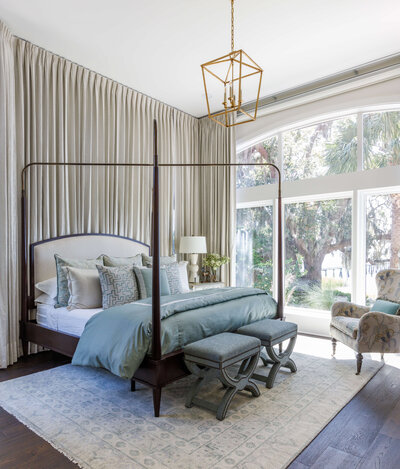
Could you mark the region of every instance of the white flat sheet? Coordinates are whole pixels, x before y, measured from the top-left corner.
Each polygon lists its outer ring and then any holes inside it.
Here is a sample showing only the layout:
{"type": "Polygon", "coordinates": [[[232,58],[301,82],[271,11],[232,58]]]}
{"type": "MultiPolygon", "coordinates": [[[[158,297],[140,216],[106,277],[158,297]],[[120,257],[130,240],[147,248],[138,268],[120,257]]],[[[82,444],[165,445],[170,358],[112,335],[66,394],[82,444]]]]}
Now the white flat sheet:
{"type": "Polygon", "coordinates": [[[102,310],[101,308],[91,309],[81,309],[69,310],[65,307],[55,309],[53,305],[39,304],[37,306],[37,323],[42,326],[61,332],[79,336],[82,334],[86,323],[92,316],[102,310]]]}

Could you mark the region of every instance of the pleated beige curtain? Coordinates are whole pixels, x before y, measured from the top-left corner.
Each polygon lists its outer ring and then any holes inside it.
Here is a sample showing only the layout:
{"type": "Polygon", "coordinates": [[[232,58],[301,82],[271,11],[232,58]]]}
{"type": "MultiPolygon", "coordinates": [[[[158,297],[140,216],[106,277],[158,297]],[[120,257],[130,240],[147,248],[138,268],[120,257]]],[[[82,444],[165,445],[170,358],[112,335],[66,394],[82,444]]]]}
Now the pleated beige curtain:
{"type": "Polygon", "coordinates": [[[13,51],[14,39],[9,30],[0,21],[0,369],[17,360],[19,344],[19,304],[17,295],[18,289],[18,252],[17,188],[18,182],[17,171],[15,123],[14,62],[13,51]]]}
{"type": "MultiPolygon", "coordinates": [[[[199,120],[27,42],[13,37],[0,21],[0,218],[0,368],[13,363],[19,355],[19,227],[18,220],[21,171],[25,164],[36,161],[59,162],[151,162],[153,155],[153,118],[158,122],[159,155],[162,162],[204,162],[234,161],[234,131],[225,129],[206,119],[199,120]]],[[[95,232],[121,234],[150,244],[151,222],[152,169],[127,169],[34,167],[27,178],[28,212],[28,242],[74,233],[95,232]]],[[[160,174],[161,253],[168,254],[177,249],[181,235],[207,235],[209,251],[232,255],[234,220],[234,169],[162,168],[160,174]]],[[[222,270],[223,279],[229,284],[229,267],[222,270]]]]}
{"type": "MultiPolygon", "coordinates": [[[[201,210],[201,233],[207,237],[208,252],[225,255],[233,259],[235,243],[236,215],[236,167],[221,167],[217,168],[207,167],[200,171],[200,201],[198,205],[201,210]]],[[[204,163],[234,163],[236,159],[236,150],[235,127],[225,128],[206,117],[199,120],[199,160],[204,163]]],[[[232,284],[233,264],[231,262],[221,268],[221,280],[228,285],[232,284]]]]}
{"type": "MultiPolygon", "coordinates": [[[[181,126],[198,127],[196,119],[29,43],[19,39],[16,46],[16,61],[17,127],[24,131],[16,146],[20,161],[89,162],[153,162],[153,119],[157,119],[159,132],[159,154],[163,162],[173,162],[176,154],[173,144],[191,146],[185,142],[187,135],[181,131],[181,126]]],[[[31,198],[29,226],[30,230],[30,242],[68,233],[90,232],[116,233],[150,243],[152,169],[132,169],[70,168],[56,168],[34,169],[31,173],[29,194],[31,198]]],[[[161,212],[161,251],[168,255],[172,247],[173,198],[172,181],[168,170],[164,170],[160,188],[161,212]]]]}

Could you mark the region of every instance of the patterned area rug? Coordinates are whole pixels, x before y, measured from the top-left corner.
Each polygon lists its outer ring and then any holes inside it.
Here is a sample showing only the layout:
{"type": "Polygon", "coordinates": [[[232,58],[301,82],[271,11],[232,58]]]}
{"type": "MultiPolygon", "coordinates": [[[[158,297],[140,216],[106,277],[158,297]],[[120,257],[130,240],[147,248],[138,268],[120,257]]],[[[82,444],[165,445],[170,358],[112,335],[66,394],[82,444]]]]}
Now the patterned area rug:
{"type": "MultiPolygon", "coordinates": [[[[187,390],[192,380],[191,376],[164,389],[160,419],[152,416],[152,392],[147,388],[138,386],[135,393],[130,393],[130,383],[103,371],[68,365],[16,379],[0,383],[0,405],[82,468],[98,469],[125,468],[201,469],[210,468],[270,469],[286,467],[360,389],[369,381],[382,365],[379,361],[364,359],[362,375],[354,375],[355,360],[337,360],[296,353],[293,355],[299,371],[295,374],[280,371],[274,388],[269,390],[260,386],[261,394],[260,398],[251,398],[246,392],[235,398],[224,421],[220,422],[209,412],[198,408],[186,409],[184,403],[187,390]]],[[[222,395],[221,386],[217,383],[210,393],[216,397],[222,395]]]]}

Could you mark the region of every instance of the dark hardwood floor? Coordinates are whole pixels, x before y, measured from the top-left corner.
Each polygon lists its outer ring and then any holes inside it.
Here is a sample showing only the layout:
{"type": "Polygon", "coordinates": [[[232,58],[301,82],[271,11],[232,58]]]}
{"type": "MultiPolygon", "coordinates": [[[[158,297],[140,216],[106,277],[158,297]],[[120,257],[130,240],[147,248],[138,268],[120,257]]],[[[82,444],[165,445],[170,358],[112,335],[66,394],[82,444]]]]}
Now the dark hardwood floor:
{"type": "MultiPolygon", "coordinates": [[[[400,469],[400,369],[385,365],[377,374],[349,403],[291,464],[288,469],[348,469],[352,468],[367,469],[400,469]]],[[[9,414],[0,408],[0,469],[54,469],[74,468],[78,467],[9,414]]],[[[11,379],[69,363],[69,359],[53,352],[43,352],[26,358],[21,358],[18,363],[4,370],[0,370],[0,381],[11,379]]]]}
{"type": "MultiPolygon", "coordinates": [[[[57,451],[48,443],[26,427],[15,418],[5,411],[0,406],[0,469],[62,469],[72,468],[76,469],[78,466],[71,462],[62,454],[57,451]]],[[[68,358],[53,352],[43,352],[24,358],[20,358],[17,363],[5,369],[0,369],[0,381],[11,379],[59,366],[71,362],[68,358]]]]}

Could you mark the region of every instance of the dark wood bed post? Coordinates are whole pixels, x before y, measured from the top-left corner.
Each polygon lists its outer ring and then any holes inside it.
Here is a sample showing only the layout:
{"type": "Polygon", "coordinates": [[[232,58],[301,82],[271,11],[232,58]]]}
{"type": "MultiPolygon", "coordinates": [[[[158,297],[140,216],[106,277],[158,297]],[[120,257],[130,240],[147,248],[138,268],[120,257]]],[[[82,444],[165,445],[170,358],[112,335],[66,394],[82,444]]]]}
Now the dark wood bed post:
{"type": "MultiPolygon", "coordinates": [[[[152,276],[152,359],[158,362],[161,358],[161,328],[160,305],[160,251],[159,228],[159,171],[158,162],[157,139],[157,123],[154,119],[154,156],[153,179],[153,203],[152,244],[153,267],[152,276]]],[[[153,388],[153,402],[155,417],[159,416],[161,397],[161,386],[157,386],[153,388]]]]}
{"type": "Polygon", "coordinates": [[[277,219],[278,223],[278,275],[277,288],[278,292],[277,305],[277,314],[279,319],[283,320],[284,297],[283,256],[283,237],[282,214],[282,197],[281,178],[281,174],[280,170],[276,167],[278,174],[278,215],[277,219]]]}
{"type": "Polygon", "coordinates": [[[25,325],[28,320],[28,300],[27,296],[28,292],[27,269],[28,269],[27,250],[26,221],[26,196],[24,178],[22,178],[21,203],[21,233],[20,248],[21,252],[20,267],[21,271],[20,275],[21,291],[20,299],[21,305],[21,311],[20,334],[22,342],[23,352],[24,357],[28,355],[29,343],[26,337],[25,325]]]}

